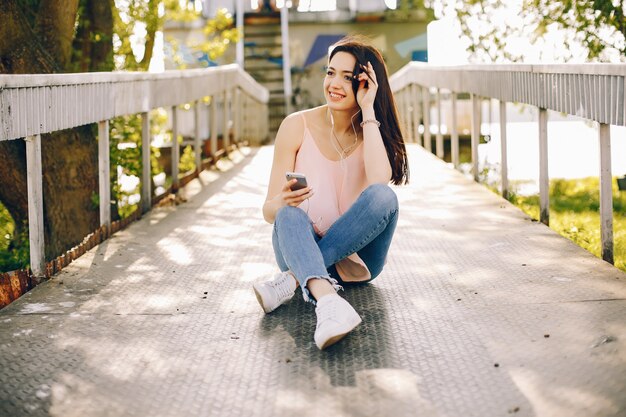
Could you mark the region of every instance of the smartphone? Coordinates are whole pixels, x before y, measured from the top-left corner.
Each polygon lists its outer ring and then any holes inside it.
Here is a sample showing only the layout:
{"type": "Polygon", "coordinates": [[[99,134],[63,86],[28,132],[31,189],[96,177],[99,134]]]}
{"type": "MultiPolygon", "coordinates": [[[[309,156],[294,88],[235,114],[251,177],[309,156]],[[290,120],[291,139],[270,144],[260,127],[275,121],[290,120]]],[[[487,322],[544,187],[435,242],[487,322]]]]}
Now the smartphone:
{"type": "Polygon", "coordinates": [[[286,172],[286,177],[287,181],[291,181],[291,180],[296,178],[297,182],[291,185],[291,190],[294,191],[307,187],[307,181],[305,175],[301,173],[291,172],[286,172]]]}

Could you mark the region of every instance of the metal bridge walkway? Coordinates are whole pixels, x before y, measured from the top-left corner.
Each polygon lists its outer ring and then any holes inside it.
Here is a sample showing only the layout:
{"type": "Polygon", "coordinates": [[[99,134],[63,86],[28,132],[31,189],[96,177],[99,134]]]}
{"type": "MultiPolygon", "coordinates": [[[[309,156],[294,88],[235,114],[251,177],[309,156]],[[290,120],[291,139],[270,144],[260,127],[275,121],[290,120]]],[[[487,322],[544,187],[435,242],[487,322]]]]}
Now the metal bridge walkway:
{"type": "Polygon", "coordinates": [[[446,416],[625,416],[626,412],[626,275],[571,243],[478,184],[472,182],[421,149],[410,145],[412,185],[397,189],[401,207],[398,229],[384,273],[370,285],[347,289],[344,294],[361,314],[364,323],[342,342],[326,351],[318,351],[313,341],[314,309],[299,297],[272,314],[264,316],[253,294],[251,283],[276,271],[270,240],[271,226],[262,221],[261,210],[273,148],[254,149],[243,161],[206,186],[191,182],[188,203],[157,209],[73,263],[68,268],[0,312],[0,416],[446,416]]]}

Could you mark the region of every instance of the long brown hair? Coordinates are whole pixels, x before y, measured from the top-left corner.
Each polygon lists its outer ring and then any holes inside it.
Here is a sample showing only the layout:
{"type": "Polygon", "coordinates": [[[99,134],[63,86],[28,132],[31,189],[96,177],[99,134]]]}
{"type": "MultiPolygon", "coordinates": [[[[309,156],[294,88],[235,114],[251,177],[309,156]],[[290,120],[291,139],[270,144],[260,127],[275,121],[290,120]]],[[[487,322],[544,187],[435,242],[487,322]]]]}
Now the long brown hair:
{"type": "MultiPolygon", "coordinates": [[[[367,66],[367,61],[371,62],[376,75],[378,86],[374,106],[376,116],[380,122],[380,129],[386,151],[392,170],[391,182],[396,185],[405,184],[409,182],[409,168],[406,150],[398,119],[395,102],[388,79],[388,72],[383,58],[380,52],[368,42],[367,38],[360,36],[347,36],[335,43],[332,47],[329,58],[329,62],[337,52],[346,52],[354,56],[356,61],[353,73],[355,77],[361,72],[360,65],[367,66]]],[[[353,81],[353,90],[356,98],[359,83],[353,81]]]]}

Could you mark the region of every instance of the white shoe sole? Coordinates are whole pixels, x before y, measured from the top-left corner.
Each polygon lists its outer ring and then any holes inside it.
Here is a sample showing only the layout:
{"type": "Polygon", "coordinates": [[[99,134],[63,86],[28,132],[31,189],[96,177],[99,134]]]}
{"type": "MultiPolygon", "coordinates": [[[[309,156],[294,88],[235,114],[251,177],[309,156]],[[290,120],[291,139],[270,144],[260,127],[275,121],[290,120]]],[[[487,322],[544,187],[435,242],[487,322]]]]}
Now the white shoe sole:
{"type": "Polygon", "coordinates": [[[339,334],[332,336],[326,340],[322,342],[321,347],[319,344],[317,345],[320,350],[323,350],[329,347],[343,339],[348,334],[358,326],[362,321],[361,317],[357,315],[358,320],[355,320],[347,325],[345,331],[343,328],[339,334]]]}
{"type": "Polygon", "coordinates": [[[268,309],[264,303],[263,300],[263,295],[261,294],[262,290],[258,288],[257,289],[257,284],[253,284],[253,287],[257,300],[263,309],[266,314],[271,312],[274,310],[272,309],[268,309]]]}

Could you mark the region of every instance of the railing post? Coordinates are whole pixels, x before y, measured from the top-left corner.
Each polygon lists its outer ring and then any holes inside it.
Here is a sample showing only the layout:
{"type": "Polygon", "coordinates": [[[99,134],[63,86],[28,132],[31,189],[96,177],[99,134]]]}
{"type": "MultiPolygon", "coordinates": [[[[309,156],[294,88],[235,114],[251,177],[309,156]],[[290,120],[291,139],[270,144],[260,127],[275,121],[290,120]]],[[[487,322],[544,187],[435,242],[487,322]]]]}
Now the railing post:
{"type": "Polygon", "coordinates": [[[480,137],[481,102],[479,98],[476,94],[471,94],[472,106],[471,133],[471,148],[472,170],[472,175],[475,181],[479,180],[478,148],[480,137]]]}
{"type": "Polygon", "coordinates": [[[269,114],[260,102],[256,101],[254,102],[255,110],[254,112],[255,116],[255,122],[257,139],[261,142],[265,139],[268,134],[268,120],[269,114]]]}
{"type": "Polygon", "coordinates": [[[411,119],[412,109],[412,104],[410,98],[410,88],[405,88],[403,92],[404,112],[404,123],[406,127],[407,134],[407,138],[408,142],[414,142],[414,133],[412,128],[413,124],[411,119]]]}
{"type": "Polygon", "coordinates": [[[232,108],[233,130],[233,142],[237,145],[241,140],[241,126],[240,121],[241,109],[240,107],[241,103],[240,90],[236,87],[232,89],[233,104],[232,108]]]}
{"type": "Polygon", "coordinates": [[[399,123],[399,127],[403,136],[404,140],[406,141],[408,137],[408,132],[406,131],[405,112],[404,98],[403,95],[404,91],[399,91],[396,96],[396,104],[398,113],[399,123]]]}
{"type": "Polygon", "coordinates": [[[244,116],[246,115],[247,105],[247,97],[244,91],[238,88],[240,100],[240,108],[238,108],[238,112],[239,134],[239,141],[248,141],[247,129],[246,128],[244,116]]]}
{"type": "Polygon", "coordinates": [[[179,186],[179,159],[180,161],[178,138],[178,106],[171,106],[172,114],[172,133],[171,156],[172,178],[172,190],[175,194],[178,190],[179,186]]]}
{"type": "Polygon", "coordinates": [[[430,128],[430,92],[429,87],[423,87],[423,112],[424,134],[424,148],[430,152],[432,151],[431,137],[430,128]]]}
{"type": "Polygon", "coordinates": [[[200,125],[201,113],[201,100],[196,100],[194,104],[194,122],[195,132],[194,143],[196,172],[199,174],[202,170],[202,145],[200,125]]]}
{"type": "Polygon", "coordinates": [[[457,122],[457,97],[455,92],[451,92],[451,131],[451,157],[452,163],[455,169],[458,169],[459,165],[459,140],[457,122]]]}
{"type": "Polygon", "coordinates": [[[601,253],[602,259],[612,264],[614,263],[613,221],[613,208],[611,161],[610,130],[610,124],[599,123],[599,130],[600,162],[600,212],[601,244],[602,248],[601,253]]]}
{"type": "Polygon", "coordinates": [[[249,142],[248,127],[247,121],[245,120],[244,115],[248,114],[248,98],[244,91],[241,91],[240,94],[241,103],[241,107],[238,111],[241,131],[241,136],[240,140],[249,142]]]}
{"type": "Polygon", "coordinates": [[[243,120],[243,124],[246,126],[247,134],[246,136],[249,143],[258,144],[261,142],[257,140],[255,133],[256,129],[255,116],[255,102],[252,97],[245,94],[246,99],[246,103],[243,120]]]}
{"type": "Polygon", "coordinates": [[[269,119],[270,115],[269,106],[269,102],[267,103],[263,103],[259,102],[259,105],[262,111],[261,113],[263,116],[263,122],[262,124],[263,128],[261,134],[262,132],[262,141],[268,140],[269,139],[270,127],[269,119]]]}
{"type": "Polygon", "coordinates": [[[109,120],[98,122],[98,149],[99,177],[99,201],[100,223],[101,226],[106,226],[108,232],[110,231],[111,223],[110,176],[110,160],[109,137],[109,120]]]}
{"type": "Polygon", "coordinates": [[[27,175],[28,209],[29,231],[30,257],[30,268],[33,276],[37,279],[41,278],[45,276],[45,252],[44,237],[43,204],[42,167],[41,144],[41,136],[39,135],[25,137],[26,149],[27,175]]]}
{"type": "Polygon", "coordinates": [[[539,180],[540,202],[540,221],[546,225],[549,225],[549,185],[548,162],[547,124],[548,118],[547,110],[543,108],[539,108],[539,180]]]}
{"type": "Polygon", "coordinates": [[[283,84],[285,108],[285,114],[287,115],[291,114],[291,98],[293,93],[292,90],[291,69],[290,56],[289,27],[289,11],[285,3],[280,10],[280,18],[281,28],[280,32],[281,36],[282,54],[283,84]]]}
{"type": "Polygon", "coordinates": [[[406,127],[407,126],[406,121],[406,107],[404,97],[404,91],[400,91],[397,95],[397,101],[398,99],[397,105],[399,120],[401,132],[405,140],[408,140],[408,133],[406,127]]]}
{"type": "Polygon", "coordinates": [[[230,146],[229,125],[230,118],[229,111],[229,97],[228,90],[224,90],[222,95],[223,101],[223,115],[222,113],[223,119],[223,145],[225,152],[228,152],[229,144],[230,146]]]}
{"type": "Polygon", "coordinates": [[[218,115],[217,114],[217,107],[218,103],[216,95],[212,95],[210,101],[210,110],[211,114],[210,121],[210,134],[211,132],[210,144],[211,156],[214,164],[216,162],[217,144],[218,135],[217,122],[218,115]]]}
{"type": "Polygon", "coordinates": [[[440,88],[437,88],[436,95],[437,122],[438,124],[436,138],[436,156],[442,159],[444,158],[444,146],[442,130],[442,122],[441,101],[441,97],[440,88]]]}
{"type": "Polygon", "coordinates": [[[150,123],[149,112],[141,113],[142,121],[142,191],[141,195],[142,205],[142,213],[145,213],[149,211],[151,207],[152,187],[151,180],[151,172],[150,149],[151,144],[150,131],[150,123]]]}
{"type": "Polygon", "coordinates": [[[404,110],[402,100],[402,91],[398,91],[394,96],[398,118],[399,126],[398,126],[406,142],[406,134],[403,113],[404,110]]]}
{"type": "Polygon", "coordinates": [[[413,122],[414,140],[415,142],[421,145],[422,144],[421,137],[419,130],[420,120],[421,117],[420,112],[420,107],[421,107],[419,98],[418,93],[418,88],[416,84],[411,84],[411,102],[413,103],[412,122],[413,122]]]}
{"type": "Polygon", "coordinates": [[[499,103],[499,120],[500,128],[501,150],[501,194],[503,198],[508,199],[509,195],[508,170],[507,143],[507,132],[506,109],[506,102],[501,100],[499,103]]]}

